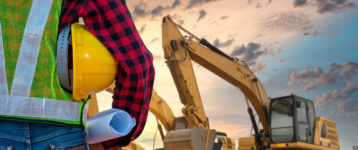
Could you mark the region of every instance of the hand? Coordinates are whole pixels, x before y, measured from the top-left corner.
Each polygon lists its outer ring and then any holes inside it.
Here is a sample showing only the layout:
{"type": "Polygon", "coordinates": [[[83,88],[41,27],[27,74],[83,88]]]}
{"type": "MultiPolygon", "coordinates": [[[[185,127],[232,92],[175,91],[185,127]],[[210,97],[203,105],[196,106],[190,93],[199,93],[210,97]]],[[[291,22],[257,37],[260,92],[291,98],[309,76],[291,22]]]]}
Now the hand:
{"type": "Polygon", "coordinates": [[[101,143],[95,143],[97,144],[93,144],[89,145],[90,150],[105,150],[105,149],[102,145],[101,143]]]}

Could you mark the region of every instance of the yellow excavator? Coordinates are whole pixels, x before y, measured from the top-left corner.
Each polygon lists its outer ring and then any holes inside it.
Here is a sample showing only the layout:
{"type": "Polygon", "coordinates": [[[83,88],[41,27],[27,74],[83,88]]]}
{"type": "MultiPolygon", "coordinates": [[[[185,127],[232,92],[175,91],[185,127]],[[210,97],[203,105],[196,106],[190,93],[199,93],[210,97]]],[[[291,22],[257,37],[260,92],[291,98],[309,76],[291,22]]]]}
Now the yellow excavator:
{"type": "MultiPolygon", "coordinates": [[[[175,130],[179,130],[188,129],[188,124],[185,116],[175,117],[172,110],[165,100],[154,91],[153,91],[150,104],[149,110],[161,124],[158,123],[158,127],[161,138],[164,143],[166,136],[163,131],[162,125],[167,133],[175,130]]],[[[233,138],[227,137],[226,133],[220,132],[211,133],[212,135],[211,137],[215,138],[215,143],[211,142],[212,146],[206,149],[213,149],[234,150],[235,148],[235,142],[233,138]],[[213,135],[217,135],[214,137],[213,135]]],[[[96,101],[90,103],[89,114],[97,114],[98,112],[96,101]]],[[[143,148],[139,145],[134,143],[130,143],[132,144],[126,147],[129,150],[140,150],[143,148]]],[[[114,83],[105,91],[112,93],[114,92],[114,83]]],[[[198,131],[195,132],[201,133],[204,139],[208,131],[202,130],[198,131]]],[[[199,147],[196,149],[205,149],[205,147],[199,147]]],[[[175,146],[176,149],[182,146],[175,146]]],[[[126,149],[121,148],[124,150],[126,149]]],[[[191,137],[188,138],[191,139],[191,137]]],[[[180,137],[183,138],[185,137],[180,137]]],[[[200,145],[203,146],[205,145],[200,145]]]]}
{"type": "MultiPolygon", "coordinates": [[[[235,149],[235,142],[225,134],[210,128],[209,123],[204,110],[191,62],[193,60],[241,90],[245,96],[248,108],[248,112],[250,117],[254,132],[254,136],[240,138],[238,142],[239,144],[239,150],[256,150],[263,149],[267,150],[280,149],[308,149],[313,150],[318,149],[339,150],[338,135],[335,122],[329,119],[322,117],[316,117],[313,102],[307,99],[294,95],[287,96],[269,99],[261,83],[249,68],[241,61],[235,58],[230,57],[212,45],[204,39],[199,38],[174,22],[170,16],[163,18],[162,30],[163,38],[163,46],[166,62],[168,64],[184,107],[182,111],[185,116],[175,117],[168,104],[158,95],[154,91],[151,101],[150,110],[162,124],[167,132],[165,136],[160,126],[158,125],[164,144],[164,150],[185,150],[189,149],[202,150],[222,149],[227,150],[235,149]],[[255,116],[251,106],[254,108],[263,129],[259,129],[254,116],[255,116]],[[186,37],[181,34],[186,32],[186,37]]],[[[138,145],[132,143],[127,149],[144,149],[138,145]]],[[[89,114],[95,114],[99,111],[91,108],[89,114]],[[96,111],[91,113],[91,109],[96,111]]],[[[113,92],[114,84],[106,91],[113,92]]]]}
{"type": "MultiPolygon", "coordinates": [[[[235,142],[233,138],[227,137],[227,134],[223,132],[217,132],[214,130],[205,130],[202,128],[195,128],[196,126],[189,127],[189,122],[193,120],[187,120],[187,114],[184,113],[185,116],[175,117],[171,109],[164,99],[161,97],[154,91],[152,94],[152,96],[149,110],[161,123],[164,127],[167,133],[165,136],[162,128],[160,124],[158,124],[158,128],[160,132],[161,137],[164,143],[164,144],[170,140],[176,139],[176,135],[171,133],[179,133],[174,131],[180,131],[180,139],[189,141],[194,138],[195,139],[206,139],[198,142],[198,141],[191,143],[186,143],[187,146],[181,144],[184,143],[178,143],[179,145],[174,144],[163,148],[166,149],[180,149],[183,147],[191,147],[197,149],[202,149],[235,150],[235,142]],[[193,144],[195,145],[188,146],[188,144],[193,144]],[[208,141],[208,144],[205,144],[206,140],[208,141]],[[210,142],[208,138],[212,138],[210,142]],[[172,139],[171,136],[175,136],[172,139]],[[210,136],[206,135],[210,134],[210,136]],[[199,136],[195,138],[195,136],[199,136]]],[[[183,111],[186,109],[184,107],[183,111]]]]}
{"type": "Polygon", "coordinates": [[[292,95],[269,99],[261,83],[251,70],[247,66],[243,61],[229,56],[208,42],[207,40],[199,38],[174,22],[170,16],[163,17],[162,28],[162,39],[165,58],[174,80],[182,102],[185,106],[182,110],[185,118],[173,118],[172,114],[163,114],[168,121],[162,121],[164,127],[169,131],[164,138],[164,149],[177,150],[191,149],[198,150],[202,150],[215,149],[215,139],[218,134],[214,129],[210,129],[209,123],[205,114],[192,65],[192,60],[199,64],[220,77],[239,89],[244,95],[254,132],[254,136],[240,138],[238,142],[239,144],[239,150],[250,150],[297,149],[324,150],[339,150],[338,135],[335,121],[322,117],[316,117],[313,102],[300,96],[292,95]],[[259,129],[254,113],[251,107],[255,110],[263,129],[259,129]]]}

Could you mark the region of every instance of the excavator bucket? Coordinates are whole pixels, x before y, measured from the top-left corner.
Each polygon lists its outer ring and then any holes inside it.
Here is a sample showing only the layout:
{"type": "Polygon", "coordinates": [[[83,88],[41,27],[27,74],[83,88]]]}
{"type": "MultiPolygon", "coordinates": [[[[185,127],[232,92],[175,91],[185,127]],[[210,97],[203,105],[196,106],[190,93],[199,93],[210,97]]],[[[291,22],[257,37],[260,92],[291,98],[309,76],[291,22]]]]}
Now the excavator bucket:
{"type": "Polygon", "coordinates": [[[165,135],[164,145],[164,149],[167,150],[212,150],[215,141],[216,135],[216,130],[213,129],[211,130],[206,129],[202,128],[191,128],[193,129],[188,129],[176,130],[168,132],[166,136],[165,135]]]}

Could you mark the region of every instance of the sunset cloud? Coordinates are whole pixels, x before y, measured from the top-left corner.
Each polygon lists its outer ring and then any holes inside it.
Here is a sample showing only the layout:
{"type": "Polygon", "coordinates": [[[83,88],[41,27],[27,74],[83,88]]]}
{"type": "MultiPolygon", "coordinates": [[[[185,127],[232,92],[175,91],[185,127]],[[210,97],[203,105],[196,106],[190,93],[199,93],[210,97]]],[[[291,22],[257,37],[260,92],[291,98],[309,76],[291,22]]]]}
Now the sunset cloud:
{"type": "Polygon", "coordinates": [[[317,12],[322,14],[324,13],[335,12],[348,9],[355,9],[357,6],[355,2],[351,2],[347,0],[310,0],[312,1],[304,0],[294,0],[293,3],[294,7],[298,7],[307,5],[311,5],[315,7],[317,12]]]}
{"type": "Polygon", "coordinates": [[[199,16],[197,20],[198,21],[204,18],[207,14],[207,12],[203,9],[202,8],[199,12],[199,16]]]}
{"type": "Polygon", "coordinates": [[[139,30],[140,33],[143,33],[145,31],[146,27],[146,25],[142,25],[140,29],[139,30]]]}
{"type": "Polygon", "coordinates": [[[305,13],[291,12],[280,12],[282,13],[278,13],[266,18],[264,22],[262,23],[266,29],[277,30],[296,31],[306,31],[306,30],[311,28],[312,25],[308,19],[307,15],[303,14],[305,13]]]}
{"type": "Polygon", "coordinates": [[[249,66],[249,67],[251,70],[252,71],[256,73],[260,72],[261,71],[267,67],[266,64],[265,64],[261,61],[259,61],[253,65],[249,66]]]}
{"type": "Polygon", "coordinates": [[[191,8],[199,5],[203,5],[202,4],[214,1],[217,1],[215,0],[189,0],[189,4],[188,4],[187,8],[191,8]]]}
{"type": "Polygon", "coordinates": [[[351,119],[358,117],[358,109],[357,111],[358,104],[358,100],[356,99],[356,95],[358,92],[358,81],[354,81],[356,82],[348,82],[346,86],[347,87],[345,87],[341,89],[336,89],[332,92],[321,93],[323,94],[321,95],[316,97],[316,101],[315,103],[316,107],[322,109],[332,105],[336,107],[338,112],[342,114],[348,118],[351,119]]]}
{"type": "Polygon", "coordinates": [[[337,11],[347,9],[354,9],[358,6],[356,6],[356,3],[352,2],[348,2],[345,0],[316,0],[316,4],[318,8],[317,12],[320,13],[334,12],[337,11]]]}
{"type": "Polygon", "coordinates": [[[142,17],[146,15],[146,10],[142,7],[144,6],[139,4],[134,6],[133,14],[136,16],[142,17]]]}
{"type": "Polygon", "coordinates": [[[307,0],[294,0],[293,3],[294,7],[296,7],[301,6],[306,4],[307,0]]]}
{"type": "Polygon", "coordinates": [[[174,1],[171,6],[172,10],[173,9],[180,5],[181,3],[181,1],[179,0],[174,0],[174,1]]]}
{"type": "Polygon", "coordinates": [[[221,42],[218,38],[216,39],[215,39],[213,43],[215,45],[213,46],[220,47],[225,47],[229,46],[233,44],[234,40],[233,38],[227,40],[223,42],[221,42]]]}
{"type": "Polygon", "coordinates": [[[334,84],[338,81],[348,81],[352,79],[353,77],[358,76],[358,62],[354,62],[348,61],[341,65],[333,62],[329,64],[329,70],[325,73],[322,68],[316,66],[313,70],[305,69],[299,71],[295,71],[291,73],[289,84],[292,84],[300,82],[306,83],[304,86],[304,90],[307,91],[317,88],[318,83],[323,84],[330,85],[334,84]]]}
{"type": "Polygon", "coordinates": [[[260,50],[262,44],[251,42],[250,43],[246,45],[248,46],[243,45],[239,47],[238,47],[233,51],[231,52],[231,56],[238,56],[239,58],[240,59],[244,61],[250,65],[252,65],[256,63],[255,60],[260,56],[264,55],[265,53],[264,51],[260,50]]]}
{"type": "Polygon", "coordinates": [[[341,113],[345,114],[348,119],[354,119],[358,117],[358,101],[356,100],[350,100],[348,101],[341,101],[337,102],[337,110],[341,113]]]}
{"type": "Polygon", "coordinates": [[[158,6],[152,10],[151,11],[152,16],[154,16],[161,15],[164,10],[165,8],[166,10],[166,8],[160,5],[158,6]]]}
{"type": "Polygon", "coordinates": [[[322,93],[322,95],[316,97],[316,106],[319,108],[323,108],[331,104],[335,104],[332,102],[343,102],[351,100],[357,102],[358,102],[352,95],[357,92],[358,92],[358,81],[354,82],[348,82],[345,87],[339,90],[337,89],[331,92],[322,93]]]}

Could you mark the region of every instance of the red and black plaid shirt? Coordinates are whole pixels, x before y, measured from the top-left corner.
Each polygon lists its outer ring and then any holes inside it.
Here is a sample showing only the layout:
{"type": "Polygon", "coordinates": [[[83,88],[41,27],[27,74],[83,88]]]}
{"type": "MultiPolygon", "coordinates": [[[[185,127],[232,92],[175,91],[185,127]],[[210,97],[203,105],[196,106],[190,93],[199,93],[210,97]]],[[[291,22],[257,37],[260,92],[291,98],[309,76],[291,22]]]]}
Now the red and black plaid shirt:
{"type": "Polygon", "coordinates": [[[116,85],[113,97],[113,107],[125,110],[133,117],[136,119],[136,125],[128,135],[123,137],[104,142],[102,143],[106,149],[110,149],[127,145],[141,134],[146,122],[148,113],[150,100],[153,87],[154,77],[153,57],[144,44],[131,18],[130,14],[126,5],[125,0],[66,0],[63,7],[60,21],[59,32],[65,27],[71,23],[77,21],[78,17],[84,17],[84,21],[90,32],[94,34],[107,48],[113,55],[118,62],[118,72],[116,78],[116,85]]]}

